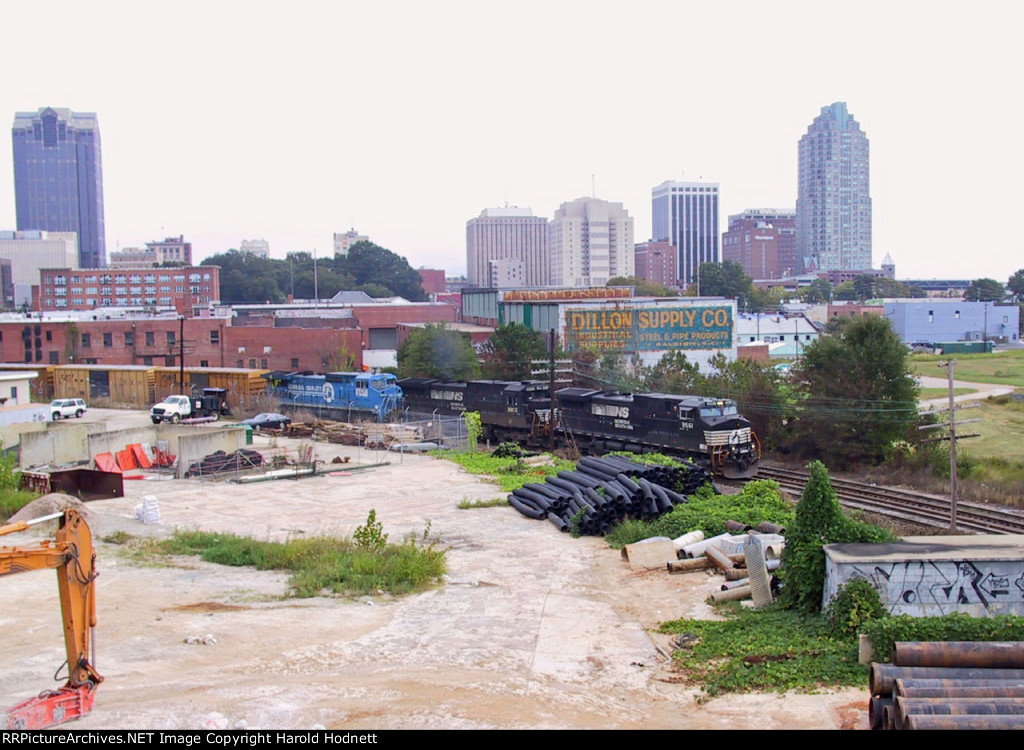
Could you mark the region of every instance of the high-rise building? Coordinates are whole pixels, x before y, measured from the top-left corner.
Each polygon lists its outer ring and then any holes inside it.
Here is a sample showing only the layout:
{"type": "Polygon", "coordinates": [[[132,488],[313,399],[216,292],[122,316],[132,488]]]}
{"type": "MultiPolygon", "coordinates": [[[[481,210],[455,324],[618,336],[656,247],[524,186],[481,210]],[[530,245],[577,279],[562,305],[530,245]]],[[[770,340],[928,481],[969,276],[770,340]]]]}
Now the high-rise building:
{"type": "Polygon", "coordinates": [[[842,101],[823,108],[799,142],[797,217],[797,249],[805,267],[825,271],[871,268],[872,259],[871,223],[872,219],[871,199],[869,193],[869,140],[842,101]]]}
{"type": "Polygon", "coordinates": [[[631,276],[634,272],[633,220],[621,204],[594,198],[583,197],[563,204],[555,212],[549,226],[551,257],[551,282],[554,286],[569,287],[604,287],[611,278],[631,276]]]}
{"type": "Polygon", "coordinates": [[[728,227],[722,238],[722,260],[734,262],[742,266],[745,273],[756,280],[779,279],[799,274],[801,270],[797,262],[795,234],[795,211],[783,209],[748,209],[742,213],[729,216],[728,227]]]}
{"type": "Polygon", "coordinates": [[[68,109],[47,107],[35,112],[16,112],[12,130],[17,226],[18,230],[40,230],[58,232],[75,232],[78,237],[78,265],[82,268],[104,268],[106,259],[100,135],[96,115],[92,113],[77,113],[68,109]]]}
{"type": "Polygon", "coordinates": [[[667,181],[652,189],[652,232],[654,241],[668,241],[677,248],[679,281],[685,285],[696,280],[698,266],[704,263],[716,263],[720,261],[719,240],[719,185],[715,183],[685,182],[667,181]]]}
{"type": "Polygon", "coordinates": [[[533,216],[532,209],[516,207],[485,208],[479,216],[469,220],[466,229],[467,275],[470,286],[485,288],[503,288],[525,286],[547,286],[551,283],[548,226],[547,218],[533,216]]]}
{"type": "Polygon", "coordinates": [[[270,250],[269,243],[265,239],[243,240],[240,243],[238,249],[240,253],[246,253],[264,259],[269,259],[270,255],[270,250]]]}

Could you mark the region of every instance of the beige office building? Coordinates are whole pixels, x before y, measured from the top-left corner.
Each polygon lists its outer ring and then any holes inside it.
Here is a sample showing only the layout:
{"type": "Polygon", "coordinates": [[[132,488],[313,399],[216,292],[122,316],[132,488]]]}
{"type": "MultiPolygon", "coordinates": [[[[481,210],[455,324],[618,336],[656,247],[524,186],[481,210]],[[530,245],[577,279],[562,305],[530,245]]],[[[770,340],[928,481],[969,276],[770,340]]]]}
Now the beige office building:
{"type": "Polygon", "coordinates": [[[534,216],[530,208],[506,207],[484,209],[479,216],[467,221],[467,276],[470,286],[481,288],[508,288],[550,286],[550,262],[547,218],[534,216]]]}
{"type": "Polygon", "coordinates": [[[621,203],[614,203],[595,198],[583,198],[561,204],[549,226],[549,239],[551,251],[551,284],[561,287],[598,287],[606,285],[611,278],[632,276],[634,272],[634,233],[633,220],[621,203]]]}
{"type": "Polygon", "coordinates": [[[54,267],[77,267],[79,258],[77,234],[73,232],[54,232],[38,230],[26,230],[22,231],[0,231],[0,257],[11,261],[11,275],[13,286],[13,303],[16,307],[26,303],[32,304],[31,286],[39,284],[39,272],[41,268],[54,267]]]}

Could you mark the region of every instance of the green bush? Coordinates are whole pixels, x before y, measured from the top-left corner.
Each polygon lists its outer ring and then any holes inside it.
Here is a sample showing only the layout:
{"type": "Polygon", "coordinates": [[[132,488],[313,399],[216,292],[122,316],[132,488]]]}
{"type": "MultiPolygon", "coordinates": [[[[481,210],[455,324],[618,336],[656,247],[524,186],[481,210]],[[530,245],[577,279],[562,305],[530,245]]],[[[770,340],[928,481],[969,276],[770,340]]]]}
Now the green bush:
{"type": "Polygon", "coordinates": [[[827,608],[825,615],[833,634],[851,636],[858,634],[867,623],[886,616],[886,611],[875,588],[866,579],[855,579],[842,586],[827,608]]]}
{"type": "Polygon", "coordinates": [[[822,602],[825,571],[824,545],[839,543],[877,543],[895,541],[896,537],[890,532],[880,527],[847,518],[840,507],[836,494],[831,486],[827,469],[821,462],[815,461],[809,465],[810,476],[797,506],[794,520],[787,530],[786,541],[781,567],[778,574],[784,585],[780,598],[784,606],[807,612],[819,612],[822,602]]]}
{"type": "Polygon", "coordinates": [[[1024,641],[1024,617],[1013,615],[1004,615],[993,617],[974,617],[965,613],[957,612],[938,617],[912,617],[908,615],[892,616],[868,622],[861,631],[871,640],[876,660],[885,661],[890,660],[894,642],[909,641],[1024,641]]]}
{"type": "Polygon", "coordinates": [[[702,530],[706,537],[716,536],[726,531],[726,521],[733,520],[753,526],[766,521],[785,526],[789,525],[794,519],[793,505],[781,495],[778,484],[771,480],[758,480],[746,484],[740,493],[733,495],[719,495],[707,484],[690,497],[688,503],[679,505],[650,524],[652,535],[674,538],[694,530],[702,530]]]}

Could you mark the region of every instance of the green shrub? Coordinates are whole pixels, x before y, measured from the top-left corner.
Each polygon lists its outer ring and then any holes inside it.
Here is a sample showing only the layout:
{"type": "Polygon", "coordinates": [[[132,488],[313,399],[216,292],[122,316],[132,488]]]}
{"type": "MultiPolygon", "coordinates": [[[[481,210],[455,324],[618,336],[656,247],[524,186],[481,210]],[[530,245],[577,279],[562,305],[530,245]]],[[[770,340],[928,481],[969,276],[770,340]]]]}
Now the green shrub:
{"type": "Polygon", "coordinates": [[[781,495],[778,484],[771,480],[759,480],[747,483],[738,495],[717,495],[710,485],[706,485],[690,496],[689,502],[679,505],[650,524],[651,535],[674,538],[694,530],[702,530],[707,538],[726,532],[726,521],[733,520],[753,526],[765,521],[787,526],[794,520],[793,505],[781,495]]]}
{"type": "Polygon", "coordinates": [[[886,611],[875,588],[866,579],[855,579],[842,586],[827,608],[825,615],[834,635],[843,635],[852,636],[858,634],[867,623],[886,616],[886,611]]]}
{"type": "Polygon", "coordinates": [[[358,548],[375,552],[379,552],[383,550],[387,544],[388,535],[383,532],[382,524],[376,520],[375,509],[370,509],[367,521],[365,525],[358,526],[353,533],[353,538],[358,548]]]}
{"type": "Polygon", "coordinates": [[[824,545],[838,543],[878,543],[896,540],[895,536],[883,528],[847,518],[840,507],[836,494],[831,486],[827,469],[821,462],[816,461],[809,465],[810,476],[797,506],[794,521],[788,528],[779,576],[784,585],[780,598],[784,606],[807,612],[818,612],[821,606],[825,574],[824,545]]]}

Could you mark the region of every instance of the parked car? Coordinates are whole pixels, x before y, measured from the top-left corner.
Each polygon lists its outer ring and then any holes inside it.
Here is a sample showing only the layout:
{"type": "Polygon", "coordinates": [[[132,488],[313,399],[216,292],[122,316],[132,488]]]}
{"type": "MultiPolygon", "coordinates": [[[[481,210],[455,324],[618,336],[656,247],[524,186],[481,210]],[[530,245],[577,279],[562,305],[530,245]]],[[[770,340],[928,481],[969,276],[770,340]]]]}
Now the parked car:
{"type": "Polygon", "coordinates": [[[242,420],[240,424],[251,426],[255,432],[263,429],[281,429],[288,426],[291,422],[290,417],[277,413],[261,413],[249,419],[242,420]]]}
{"type": "Polygon", "coordinates": [[[86,402],[80,398],[54,399],[50,404],[52,420],[58,420],[62,418],[82,417],[87,408],[86,402]]]}

